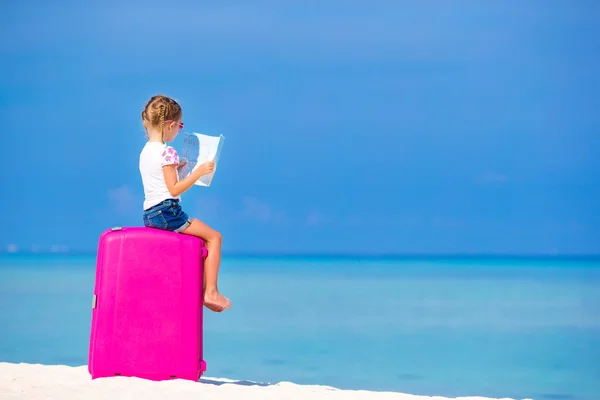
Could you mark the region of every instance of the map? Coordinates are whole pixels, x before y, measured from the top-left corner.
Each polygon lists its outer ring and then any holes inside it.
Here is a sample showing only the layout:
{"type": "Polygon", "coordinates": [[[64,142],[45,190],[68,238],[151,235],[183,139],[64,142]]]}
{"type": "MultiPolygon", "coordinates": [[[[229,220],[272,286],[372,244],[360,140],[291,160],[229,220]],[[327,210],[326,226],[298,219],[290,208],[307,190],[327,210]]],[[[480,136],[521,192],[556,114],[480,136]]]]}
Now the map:
{"type": "Polygon", "coordinates": [[[186,133],[184,137],[184,144],[182,153],[179,158],[187,160],[187,164],[179,170],[179,178],[180,180],[186,177],[201,164],[208,161],[213,161],[215,164],[215,170],[210,174],[205,175],[195,182],[196,185],[209,187],[218,168],[218,163],[224,141],[224,135],[213,136],[197,133],[186,133]]]}

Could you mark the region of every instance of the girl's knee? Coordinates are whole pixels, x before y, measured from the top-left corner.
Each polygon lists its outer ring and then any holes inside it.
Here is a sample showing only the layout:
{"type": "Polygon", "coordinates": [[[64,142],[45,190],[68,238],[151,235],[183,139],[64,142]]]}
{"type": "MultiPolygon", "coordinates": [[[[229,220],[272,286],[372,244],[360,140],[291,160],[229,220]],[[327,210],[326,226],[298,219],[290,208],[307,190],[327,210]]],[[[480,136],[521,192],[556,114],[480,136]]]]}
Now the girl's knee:
{"type": "Polygon", "coordinates": [[[210,239],[209,237],[208,240],[209,242],[217,244],[221,244],[222,242],[222,234],[221,236],[220,232],[214,231],[211,235],[210,239]]]}

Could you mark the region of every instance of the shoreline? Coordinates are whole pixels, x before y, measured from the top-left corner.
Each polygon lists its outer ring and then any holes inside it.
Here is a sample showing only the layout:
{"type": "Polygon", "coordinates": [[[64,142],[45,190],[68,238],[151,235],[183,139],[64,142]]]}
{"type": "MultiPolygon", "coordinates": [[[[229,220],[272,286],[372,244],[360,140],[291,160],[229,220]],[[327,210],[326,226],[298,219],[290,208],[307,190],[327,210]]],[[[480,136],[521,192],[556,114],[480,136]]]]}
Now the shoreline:
{"type": "MultiPolygon", "coordinates": [[[[399,400],[446,400],[450,397],[414,395],[395,392],[382,392],[362,390],[343,390],[328,386],[314,385],[301,385],[290,382],[283,382],[268,384],[246,381],[236,381],[224,378],[202,377],[199,382],[181,380],[151,381],[138,378],[118,377],[91,379],[86,365],[75,367],[60,365],[50,365],[0,362],[0,398],[21,399],[33,400],[38,399],[48,400],[53,399],[67,400],[88,399],[134,399],[143,398],[147,400],[170,399],[186,400],[209,399],[229,400],[246,399],[250,400],[279,399],[305,400],[309,399],[339,399],[348,400],[352,399],[399,400]]],[[[515,400],[507,398],[494,398],[475,396],[451,398],[457,400],[515,400]]]]}

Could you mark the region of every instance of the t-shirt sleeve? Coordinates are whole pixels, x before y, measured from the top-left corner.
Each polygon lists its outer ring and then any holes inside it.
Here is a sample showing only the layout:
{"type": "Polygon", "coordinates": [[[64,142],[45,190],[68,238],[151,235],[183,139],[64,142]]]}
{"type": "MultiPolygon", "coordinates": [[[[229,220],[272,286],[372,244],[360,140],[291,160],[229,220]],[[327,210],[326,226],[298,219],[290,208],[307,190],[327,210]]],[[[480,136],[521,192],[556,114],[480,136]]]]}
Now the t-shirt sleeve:
{"type": "Polygon", "coordinates": [[[161,167],[163,167],[169,165],[173,165],[177,166],[179,163],[179,158],[178,154],[173,147],[169,146],[166,146],[161,154],[161,167]]]}

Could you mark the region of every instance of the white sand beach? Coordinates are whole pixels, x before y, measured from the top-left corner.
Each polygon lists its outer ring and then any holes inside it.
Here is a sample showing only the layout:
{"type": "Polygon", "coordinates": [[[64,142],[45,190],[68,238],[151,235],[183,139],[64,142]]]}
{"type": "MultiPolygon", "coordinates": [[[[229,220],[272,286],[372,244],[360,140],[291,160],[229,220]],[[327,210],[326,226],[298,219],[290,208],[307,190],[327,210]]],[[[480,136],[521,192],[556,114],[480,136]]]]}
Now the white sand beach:
{"type": "MultiPolygon", "coordinates": [[[[200,382],[174,380],[170,381],[154,382],[137,378],[117,377],[91,380],[86,367],[53,366],[34,364],[22,364],[0,363],[0,399],[56,400],[137,399],[152,400],[165,399],[190,400],[204,399],[234,400],[241,399],[255,400],[276,399],[296,399],[300,400],[313,399],[356,399],[383,400],[387,399],[404,400],[441,400],[446,398],[413,395],[389,392],[341,390],[332,387],[313,385],[299,385],[287,382],[282,382],[271,385],[262,385],[217,378],[203,377],[200,382]]],[[[482,400],[490,398],[478,397],[462,397],[458,399],[482,400]]]]}

